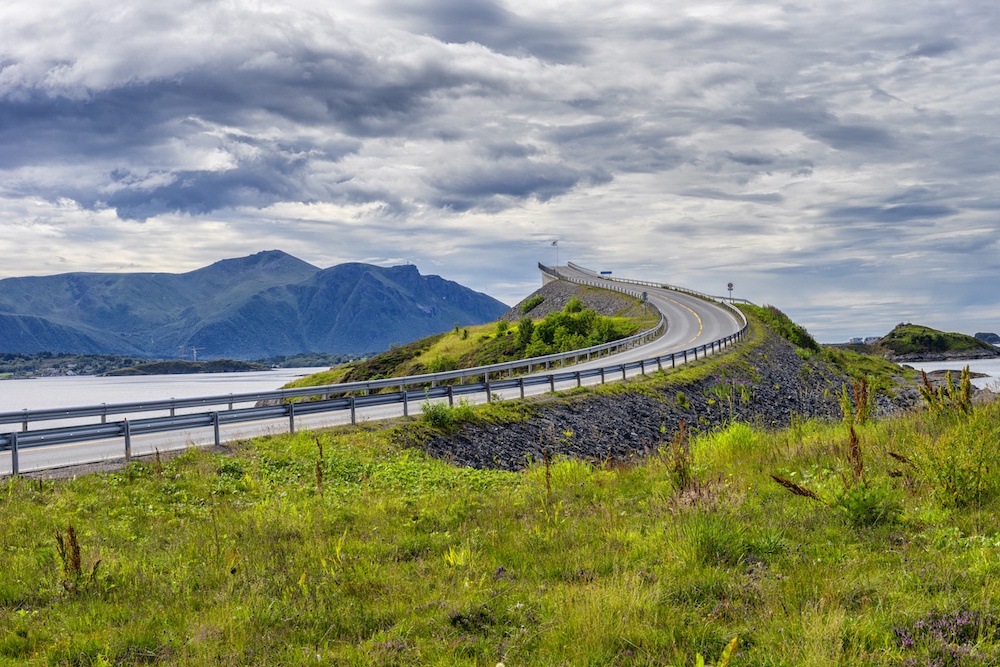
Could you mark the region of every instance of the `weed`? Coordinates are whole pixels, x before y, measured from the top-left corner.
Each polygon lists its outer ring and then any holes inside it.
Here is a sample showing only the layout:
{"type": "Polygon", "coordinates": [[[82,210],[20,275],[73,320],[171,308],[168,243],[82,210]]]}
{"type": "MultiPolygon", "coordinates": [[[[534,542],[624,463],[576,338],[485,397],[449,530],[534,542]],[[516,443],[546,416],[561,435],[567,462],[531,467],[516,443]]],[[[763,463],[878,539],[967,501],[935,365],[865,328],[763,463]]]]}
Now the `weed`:
{"type": "Polygon", "coordinates": [[[693,484],[692,467],[692,459],[689,433],[685,422],[681,420],[677,430],[665,452],[668,463],[671,481],[679,491],[684,491],[689,489],[693,484]]]}
{"type": "Polygon", "coordinates": [[[936,412],[961,412],[967,414],[971,411],[971,376],[969,366],[965,366],[962,370],[958,387],[954,384],[950,370],[946,374],[945,383],[936,390],[932,387],[925,371],[921,371],[922,383],[920,391],[925,403],[930,410],[936,412]]]}
{"type": "Polygon", "coordinates": [[[63,572],[62,586],[67,593],[74,594],[80,591],[82,586],[86,584],[93,584],[96,580],[98,569],[102,560],[96,560],[93,564],[88,578],[85,579],[82,566],[81,551],[76,532],[72,524],[68,524],[64,534],[57,530],[55,536],[57,547],[57,552],[62,562],[63,572]]]}

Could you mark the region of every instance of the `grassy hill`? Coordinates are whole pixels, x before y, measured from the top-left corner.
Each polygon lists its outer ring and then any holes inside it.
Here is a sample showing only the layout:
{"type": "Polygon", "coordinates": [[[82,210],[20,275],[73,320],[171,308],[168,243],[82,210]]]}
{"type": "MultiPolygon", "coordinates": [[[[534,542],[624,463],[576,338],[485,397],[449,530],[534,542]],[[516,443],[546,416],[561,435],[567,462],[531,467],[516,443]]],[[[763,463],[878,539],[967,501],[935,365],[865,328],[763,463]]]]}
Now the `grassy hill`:
{"type": "Polygon", "coordinates": [[[942,332],[925,326],[910,324],[899,324],[875,345],[876,349],[894,356],[917,355],[939,353],[988,353],[1000,354],[993,346],[972,336],[959,333],[942,332]]]}

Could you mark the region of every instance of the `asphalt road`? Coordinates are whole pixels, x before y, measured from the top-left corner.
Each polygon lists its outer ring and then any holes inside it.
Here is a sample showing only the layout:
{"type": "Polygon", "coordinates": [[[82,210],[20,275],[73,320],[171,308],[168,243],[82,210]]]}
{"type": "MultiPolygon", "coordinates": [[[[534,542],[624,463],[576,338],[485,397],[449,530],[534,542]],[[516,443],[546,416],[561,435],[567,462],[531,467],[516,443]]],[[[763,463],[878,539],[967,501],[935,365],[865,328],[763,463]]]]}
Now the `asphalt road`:
{"type": "MultiPolygon", "coordinates": [[[[572,369],[584,369],[604,367],[666,355],[706,344],[738,332],[743,325],[731,311],[712,302],[684,293],[653,287],[638,287],[647,293],[648,302],[659,310],[667,319],[667,332],[650,343],[608,356],[579,362],[572,369]]],[[[71,444],[22,449],[19,453],[19,467],[22,472],[61,468],[87,463],[120,460],[124,455],[124,443],[120,438],[71,444]]],[[[206,428],[132,437],[132,455],[139,456],[214,443],[214,431],[206,428]]],[[[289,420],[281,419],[230,425],[219,428],[223,442],[289,431],[289,420]]],[[[297,431],[340,425],[350,423],[350,415],[346,411],[317,415],[296,417],[295,426],[297,431]]],[[[359,422],[389,419],[403,415],[402,404],[359,409],[356,416],[359,422]]],[[[601,281],[596,276],[565,267],[559,267],[559,272],[568,277],[588,281],[601,281]]],[[[1,452],[0,457],[0,476],[11,472],[11,452],[1,452]]],[[[408,409],[410,415],[420,414],[422,398],[410,401],[408,409]]],[[[503,400],[520,396],[517,389],[495,392],[503,400]]],[[[543,393],[548,390],[547,384],[526,389],[526,395],[543,393]]],[[[557,383],[556,390],[564,390],[576,386],[576,381],[557,383]]],[[[485,396],[471,397],[467,400],[473,403],[485,402],[485,396]]],[[[608,374],[607,382],[622,378],[619,374],[608,374]]],[[[590,385],[601,381],[597,378],[589,380],[590,385]]],[[[546,375],[545,370],[534,375],[546,375]]]]}

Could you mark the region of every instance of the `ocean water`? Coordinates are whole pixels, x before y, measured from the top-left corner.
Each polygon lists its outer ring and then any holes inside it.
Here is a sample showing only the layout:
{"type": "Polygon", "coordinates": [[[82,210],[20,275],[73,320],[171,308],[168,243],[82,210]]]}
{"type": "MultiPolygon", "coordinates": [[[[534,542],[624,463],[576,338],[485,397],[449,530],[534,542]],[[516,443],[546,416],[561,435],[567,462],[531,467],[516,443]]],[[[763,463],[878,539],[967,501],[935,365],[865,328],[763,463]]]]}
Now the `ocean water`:
{"type": "Polygon", "coordinates": [[[22,379],[0,380],[0,412],[108,404],[259,392],[276,390],[292,380],[327,368],[287,368],[250,372],[108,377],[92,376],[65,376],[22,379]]]}
{"type": "Polygon", "coordinates": [[[966,366],[969,366],[971,371],[985,374],[988,377],[980,378],[973,378],[972,383],[977,387],[991,389],[995,391],[1000,391],[1000,358],[987,359],[955,360],[949,361],[912,363],[906,364],[912,367],[927,372],[938,370],[951,370],[957,372],[953,374],[957,382],[959,372],[966,366]]]}

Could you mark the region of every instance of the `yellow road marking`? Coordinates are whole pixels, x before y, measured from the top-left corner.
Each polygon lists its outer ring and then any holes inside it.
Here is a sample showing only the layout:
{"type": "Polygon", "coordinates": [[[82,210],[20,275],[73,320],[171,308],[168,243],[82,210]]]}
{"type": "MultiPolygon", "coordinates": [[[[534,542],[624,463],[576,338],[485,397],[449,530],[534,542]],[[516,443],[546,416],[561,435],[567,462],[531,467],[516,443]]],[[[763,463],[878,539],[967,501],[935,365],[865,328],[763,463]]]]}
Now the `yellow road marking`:
{"type": "Polygon", "coordinates": [[[697,334],[686,343],[694,342],[696,340],[702,335],[703,331],[703,323],[700,317],[694,310],[684,304],[677,301],[669,297],[664,297],[669,301],[673,302],[677,305],[686,309],[693,314],[698,322],[699,326],[699,330],[697,334]]]}

